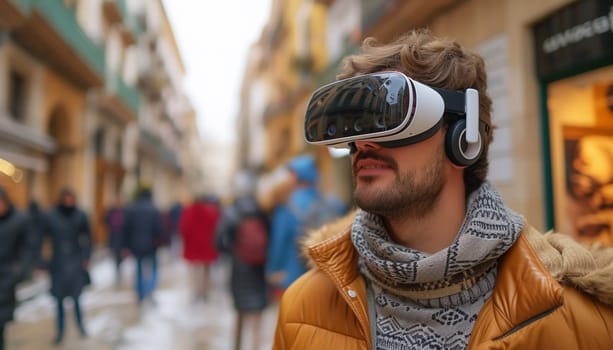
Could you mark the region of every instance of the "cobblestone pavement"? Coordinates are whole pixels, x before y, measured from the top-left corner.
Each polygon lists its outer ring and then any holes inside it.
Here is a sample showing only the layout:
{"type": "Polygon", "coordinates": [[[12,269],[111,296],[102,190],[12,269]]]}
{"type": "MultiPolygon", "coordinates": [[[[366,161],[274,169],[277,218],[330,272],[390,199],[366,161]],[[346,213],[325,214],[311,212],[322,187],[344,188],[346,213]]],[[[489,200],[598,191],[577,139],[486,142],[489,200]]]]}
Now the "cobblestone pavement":
{"type": "MultiPolygon", "coordinates": [[[[117,287],[114,282],[114,268],[110,258],[102,258],[91,269],[92,284],[81,297],[88,338],[81,338],[76,329],[70,303],[66,302],[66,332],[63,343],[57,347],[52,345],[55,326],[55,307],[53,299],[47,292],[48,281],[44,275],[37,277],[34,282],[19,289],[20,299],[25,299],[16,310],[15,321],[9,324],[6,331],[6,350],[64,349],[77,350],[105,350],[109,349],[134,350],[190,350],[203,349],[226,350],[233,349],[233,324],[235,318],[227,285],[227,265],[221,262],[214,266],[212,273],[213,290],[205,301],[193,302],[189,289],[187,265],[180,259],[171,259],[168,251],[161,251],[160,285],[154,294],[155,303],[138,307],[135,301],[135,295],[131,287],[134,264],[133,259],[127,259],[122,266],[123,280],[117,287]]],[[[276,306],[272,305],[263,313],[263,343],[260,349],[270,349],[276,316],[276,306]]],[[[250,334],[245,333],[244,349],[252,350],[250,346],[250,334]]]]}

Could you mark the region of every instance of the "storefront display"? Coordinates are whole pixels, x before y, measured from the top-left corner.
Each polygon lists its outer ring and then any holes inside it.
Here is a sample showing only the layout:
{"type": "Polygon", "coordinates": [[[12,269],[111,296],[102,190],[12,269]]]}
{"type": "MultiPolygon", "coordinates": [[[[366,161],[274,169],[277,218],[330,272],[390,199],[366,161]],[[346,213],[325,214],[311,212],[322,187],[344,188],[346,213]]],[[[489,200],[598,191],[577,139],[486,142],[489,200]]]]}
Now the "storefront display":
{"type": "Polygon", "coordinates": [[[609,0],[585,0],[572,3],[556,11],[533,26],[537,74],[544,88],[546,109],[543,125],[549,144],[545,142],[544,147],[549,155],[546,166],[550,171],[551,179],[545,179],[546,186],[551,186],[552,218],[554,230],[568,233],[584,243],[599,242],[613,247],[613,44],[613,7],[609,0]]]}
{"type": "Polygon", "coordinates": [[[551,150],[552,176],[554,191],[555,226],[557,230],[569,233],[584,242],[601,242],[607,245],[613,245],[613,112],[609,109],[607,92],[613,84],[613,67],[608,67],[549,84],[547,103],[549,118],[551,150]]]}

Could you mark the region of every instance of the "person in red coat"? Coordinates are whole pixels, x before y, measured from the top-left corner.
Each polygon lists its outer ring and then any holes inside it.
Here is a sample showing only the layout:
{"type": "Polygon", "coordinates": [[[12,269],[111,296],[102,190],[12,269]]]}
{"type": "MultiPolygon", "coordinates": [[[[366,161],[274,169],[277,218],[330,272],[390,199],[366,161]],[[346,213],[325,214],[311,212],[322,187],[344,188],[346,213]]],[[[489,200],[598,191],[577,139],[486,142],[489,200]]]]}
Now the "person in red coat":
{"type": "Polygon", "coordinates": [[[220,217],[220,211],[218,202],[214,197],[208,196],[198,196],[193,202],[184,209],[181,215],[179,223],[179,231],[181,235],[183,243],[183,257],[190,265],[190,273],[192,277],[192,284],[194,300],[206,299],[210,286],[210,265],[218,260],[218,252],[214,244],[214,237],[215,229],[220,217]]]}

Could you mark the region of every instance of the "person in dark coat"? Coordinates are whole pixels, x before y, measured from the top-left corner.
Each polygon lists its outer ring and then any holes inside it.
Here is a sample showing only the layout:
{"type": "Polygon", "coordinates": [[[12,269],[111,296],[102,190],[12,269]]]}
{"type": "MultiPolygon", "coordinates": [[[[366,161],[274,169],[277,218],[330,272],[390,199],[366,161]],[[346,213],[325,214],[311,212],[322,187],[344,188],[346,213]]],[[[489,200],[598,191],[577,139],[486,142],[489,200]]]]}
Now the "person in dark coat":
{"type": "Polygon", "coordinates": [[[123,259],[123,240],[122,236],[123,222],[123,208],[120,197],[117,197],[113,205],[105,212],[104,221],[108,234],[108,247],[113,256],[115,264],[115,281],[117,286],[121,281],[121,263],[123,259]]]}
{"type": "Polygon", "coordinates": [[[237,237],[239,225],[245,217],[257,217],[265,223],[267,232],[269,228],[268,218],[257,201],[255,193],[256,181],[255,175],[248,172],[240,172],[234,180],[235,199],[233,203],[224,208],[221,219],[217,227],[215,240],[217,248],[231,257],[231,268],[230,285],[234,306],[237,313],[235,332],[235,350],[241,349],[241,342],[244,325],[248,322],[252,326],[251,330],[253,335],[252,340],[253,349],[259,349],[261,329],[260,330],[262,312],[268,304],[268,287],[265,274],[265,264],[254,265],[241,260],[236,253],[237,237]]]}
{"type": "Polygon", "coordinates": [[[136,290],[139,306],[146,300],[153,301],[152,296],[157,284],[157,249],[164,236],[164,227],[160,210],[154,204],[152,198],[152,192],[150,188],[142,185],[137,194],[135,201],[125,208],[124,214],[123,231],[124,245],[136,259],[136,290]]]}
{"type": "Polygon", "coordinates": [[[40,269],[42,270],[47,269],[45,260],[42,255],[43,232],[44,226],[44,213],[41,209],[39,203],[33,198],[29,201],[27,213],[30,225],[33,249],[33,255],[31,260],[32,266],[30,273],[36,269],[40,269]]]}
{"type": "Polygon", "coordinates": [[[4,337],[5,327],[7,323],[13,320],[13,316],[16,305],[16,286],[27,274],[27,270],[30,265],[33,254],[33,250],[30,227],[27,216],[17,210],[12,204],[4,188],[0,186],[0,297],[0,350],[3,350],[5,341],[4,337]]]}
{"type": "Polygon", "coordinates": [[[91,283],[89,276],[89,263],[92,251],[91,230],[87,214],[76,206],[76,194],[71,188],[64,188],[61,193],[59,203],[50,209],[45,217],[43,230],[45,237],[49,239],[51,244],[51,258],[48,264],[51,281],[51,294],[56,299],[57,309],[57,333],[53,343],[60,344],[63,338],[65,327],[64,299],[71,298],[74,303],[75,318],[79,332],[83,338],[87,335],[84,325],[79,299],[84,287],[91,283]]]}

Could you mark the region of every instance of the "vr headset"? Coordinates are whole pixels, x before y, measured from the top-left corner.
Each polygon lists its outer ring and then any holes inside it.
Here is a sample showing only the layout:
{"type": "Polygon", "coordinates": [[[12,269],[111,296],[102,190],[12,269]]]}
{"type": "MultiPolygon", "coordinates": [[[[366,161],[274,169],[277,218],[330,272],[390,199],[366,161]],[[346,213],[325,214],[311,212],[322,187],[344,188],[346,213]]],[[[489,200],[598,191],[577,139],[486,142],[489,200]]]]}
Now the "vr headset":
{"type": "Polygon", "coordinates": [[[478,159],[482,148],[482,134],[484,125],[479,120],[479,98],[477,90],[470,88],[462,92],[432,87],[416,81],[399,72],[393,71],[356,76],[331,83],[316,90],[309,101],[305,116],[305,138],[308,143],[343,148],[351,147],[352,142],[363,140],[373,141],[385,147],[396,147],[408,145],[427,139],[439,130],[446,118],[449,125],[446,146],[448,156],[455,163],[461,165],[469,165],[478,159]]]}

